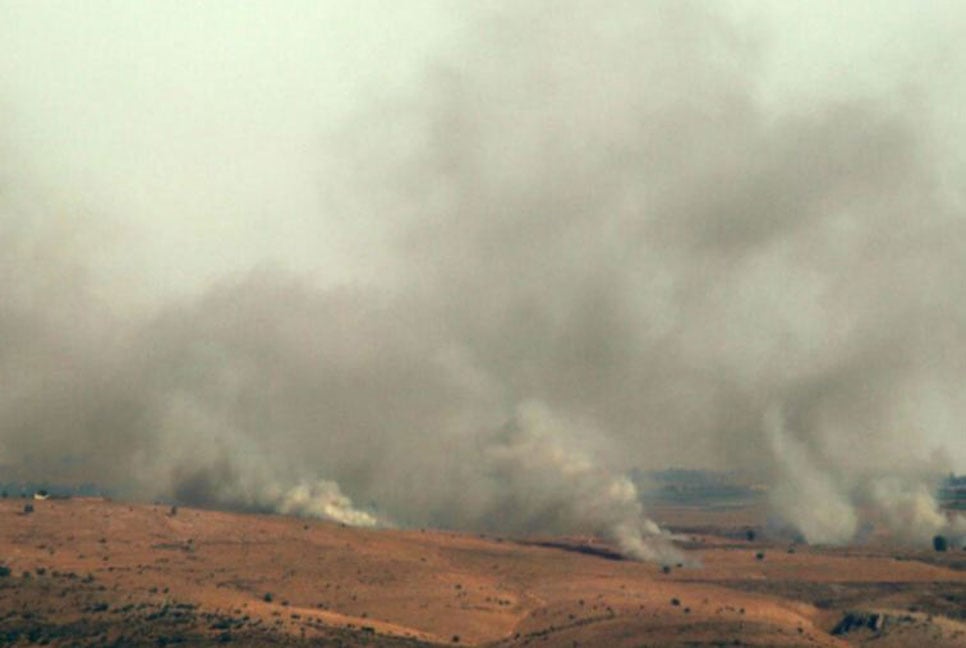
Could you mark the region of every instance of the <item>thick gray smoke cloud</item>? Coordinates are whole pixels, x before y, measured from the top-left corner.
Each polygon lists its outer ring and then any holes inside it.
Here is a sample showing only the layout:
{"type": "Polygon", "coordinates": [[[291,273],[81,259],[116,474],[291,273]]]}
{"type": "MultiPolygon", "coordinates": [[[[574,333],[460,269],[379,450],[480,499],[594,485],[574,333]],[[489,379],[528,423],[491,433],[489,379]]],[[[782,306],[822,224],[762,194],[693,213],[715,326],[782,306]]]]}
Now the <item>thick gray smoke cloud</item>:
{"type": "Polygon", "coordinates": [[[814,542],[853,540],[867,511],[894,529],[915,528],[916,541],[950,525],[929,495],[936,475],[966,466],[962,431],[966,325],[959,278],[966,275],[966,225],[941,179],[931,128],[918,102],[895,97],[823,101],[781,109],[763,104],[755,82],[756,52],[729,24],[681,2],[667,5],[553,3],[488,15],[463,52],[437,61],[414,97],[367,111],[335,142],[325,186],[333,203],[379,226],[381,279],[340,287],[262,265],[135,316],[84,278],[84,250],[101,237],[93,218],[80,219],[4,179],[0,247],[0,425],[0,463],[34,479],[94,479],[133,495],[319,515],[357,524],[431,524],[499,530],[607,534],[635,557],[673,559],[663,533],[646,518],[624,470],[666,463],[751,469],[771,480],[777,512],[814,542]]]}

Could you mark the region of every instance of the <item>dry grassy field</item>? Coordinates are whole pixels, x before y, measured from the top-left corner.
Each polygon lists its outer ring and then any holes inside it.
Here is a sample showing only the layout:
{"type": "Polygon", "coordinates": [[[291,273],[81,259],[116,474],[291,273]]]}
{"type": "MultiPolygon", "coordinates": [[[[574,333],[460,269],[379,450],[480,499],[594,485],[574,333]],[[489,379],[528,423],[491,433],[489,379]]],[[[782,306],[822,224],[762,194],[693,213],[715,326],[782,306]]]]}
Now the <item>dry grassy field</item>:
{"type": "Polygon", "coordinates": [[[84,498],[40,501],[9,499],[0,501],[0,564],[10,571],[0,578],[0,644],[78,646],[259,645],[404,646],[438,645],[535,646],[962,646],[966,645],[966,552],[897,549],[881,538],[857,548],[816,548],[766,537],[760,511],[659,508],[651,513],[680,536],[679,544],[700,562],[701,567],[662,566],[618,559],[602,542],[583,538],[505,538],[430,530],[366,530],[293,517],[231,513],[84,498]]]}

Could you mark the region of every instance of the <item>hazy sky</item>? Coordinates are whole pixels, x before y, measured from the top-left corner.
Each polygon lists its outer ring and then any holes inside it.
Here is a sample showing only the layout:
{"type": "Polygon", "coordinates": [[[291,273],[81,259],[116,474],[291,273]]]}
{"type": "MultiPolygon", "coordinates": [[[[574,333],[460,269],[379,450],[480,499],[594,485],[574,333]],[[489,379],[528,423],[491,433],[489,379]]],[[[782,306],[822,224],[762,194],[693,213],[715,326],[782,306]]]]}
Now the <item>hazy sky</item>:
{"type": "Polygon", "coordinates": [[[89,210],[108,220],[117,237],[97,250],[105,280],[116,281],[118,273],[138,275],[154,290],[179,291],[265,259],[287,266],[351,275],[350,260],[340,256],[338,240],[346,218],[326,208],[322,183],[326,159],[326,137],[344,127],[354,110],[378,97],[404,93],[455,27],[448,11],[429,2],[361,2],[3,2],[0,6],[0,109],[4,117],[3,136],[30,178],[70,209],[89,210]]]}
{"type": "MultiPolygon", "coordinates": [[[[0,110],[3,120],[2,141],[15,158],[18,182],[30,182],[65,210],[95,214],[113,234],[95,250],[100,279],[136,293],[192,289],[225,272],[244,269],[263,260],[342,281],[372,274],[380,224],[333,203],[330,167],[345,164],[326,139],[350,128],[364,111],[369,120],[376,104],[390,122],[397,107],[419,92],[435,64],[461,64],[475,54],[460,46],[482,17],[500,12],[500,3],[479,4],[438,0],[322,2],[48,2],[3,0],[0,4],[0,110]]],[[[966,10],[958,2],[731,2],[691,3],[730,18],[740,28],[734,35],[762,99],[783,107],[820,96],[880,95],[902,87],[946,128],[961,129],[966,67],[957,27],[966,10]]]]}

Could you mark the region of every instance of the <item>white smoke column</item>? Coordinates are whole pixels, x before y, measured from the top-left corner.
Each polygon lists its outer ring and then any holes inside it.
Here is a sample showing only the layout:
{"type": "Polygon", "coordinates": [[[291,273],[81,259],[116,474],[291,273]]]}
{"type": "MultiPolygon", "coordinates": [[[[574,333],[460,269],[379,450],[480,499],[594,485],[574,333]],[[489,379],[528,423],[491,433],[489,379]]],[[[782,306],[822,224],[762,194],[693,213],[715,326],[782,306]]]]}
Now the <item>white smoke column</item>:
{"type": "Polygon", "coordinates": [[[153,481],[167,484],[163,492],[141,491],[142,496],[166,496],[185,503],[319,518],[359,527],[386,526],[386,522],[375,515],[356,508],[335,480],[298,478],[297,474],[286,480],[281,476],[293,471],[272,459],[271,449],[252,439],[236,428],[215,408],[181,394],[168,396],[164,414],[157,423],[161,428],[172,430],[165,438],[166,445],[157,452],[138,456],[139,472],[154,475],[153,481]]]}
{"type": "Polygon", "coordinates": [[[770,494],[773,506],[782,518],[797,529],[809,542],[821,544],[846,544],[856,539],[859,528],[874,524],[884,526],[893,541],[925,547],[936,534],[949,534],[956,540],[966,534],[966,518],[960,514],[946,514],[941,509],[935,495],[934,471],[879,473],[852,473],[833,463],[823,470],[814,463],[809,447],[792,436],[785,428],[780,410],[773,406],[766,415],[765,428],[779,477],[770,494]]]}
{"type": "Polygon", "coordinates": [[[831,475],[821,470],[811,461],[807,447],[789,435],[785,428],[779,408],[771,408],[766,416],[765,430],[780,478],[770,492],[773,508],[789,523],[795,526],[808,542],[822,544],[843,544],[853,540],[858,529],[858,518],[854,507],[846,495],[841,492],[831,475]]]}
{"type": "Polygon", "coordinates": [[[276,496],[269,495],[269,499],[275,499],[274,508],[279,513],[296,515],[306,517],[315,517],[334,521],[357,527],[372,527],[380,525],[380,520],[372,514],[355,508],[351,500],[342,493],[337,483],[325,480],[321,480],[314,482],[303,482],[285,491],[275,490],[276,496]]]}
{"type": "Polygon", "coordinates": [[[597,534],[614,541],[625,556],[633,559],[672,562],[684,561],[683,555],[670,543],[670,536],[645,516],[636,488],[626,476],[613,474],[593,459],[589,453],[581,448],[581,441],[600,438],[598,433],[563,420],[539,402],[529,401],[520,405],[514,418],[486,450],[486,463],[497,489],[492,506],[501,512],[501,523],[525,529],[537,529],[547,532],[570,533],[581,532],[597,534]]]}
{"type": "Polygon", "coordinates": [[[901,541],[924,545],[930,541],[932,537],[949,529],[950,522],[940,508],[936,499],[926,483],[905,481],[898,476],[876,478],[869,485],[869,503],[884,525],[901,541]]]}

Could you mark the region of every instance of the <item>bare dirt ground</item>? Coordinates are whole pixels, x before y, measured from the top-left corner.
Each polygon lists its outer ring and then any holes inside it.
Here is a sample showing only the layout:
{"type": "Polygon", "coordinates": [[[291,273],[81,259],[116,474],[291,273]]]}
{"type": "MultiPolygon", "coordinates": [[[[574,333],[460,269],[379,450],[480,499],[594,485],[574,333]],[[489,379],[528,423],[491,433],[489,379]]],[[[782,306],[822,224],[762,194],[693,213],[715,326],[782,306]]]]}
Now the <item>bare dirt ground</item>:
{"type": "Polygon", "coordinates": [[[117,646],[213,645],[274,646],[421,646],[425,645],[550,646],[966,646],[966,553],[899,550],[882,541],[843,550],[793,545],[786,539],[761,539],[761,510],[658,509],[653,514],[681,535],[681,543],[703,566],[680,568],[618,560],[601,542],[570,538],[500,538],[426,530],[365,530],[291,517],[238,514],[182,508],[172,515],[170,507],[76,498],[67,500],[0,500],[0,566],[0,610],[0,645],[117,646]],[[35,512],[24,514],[24,504],[33,504],[35,512]]]}

